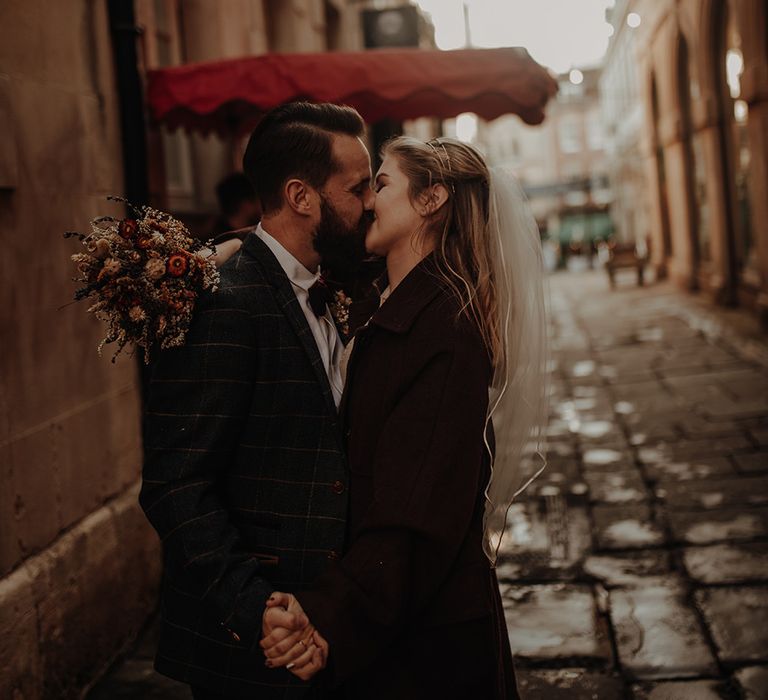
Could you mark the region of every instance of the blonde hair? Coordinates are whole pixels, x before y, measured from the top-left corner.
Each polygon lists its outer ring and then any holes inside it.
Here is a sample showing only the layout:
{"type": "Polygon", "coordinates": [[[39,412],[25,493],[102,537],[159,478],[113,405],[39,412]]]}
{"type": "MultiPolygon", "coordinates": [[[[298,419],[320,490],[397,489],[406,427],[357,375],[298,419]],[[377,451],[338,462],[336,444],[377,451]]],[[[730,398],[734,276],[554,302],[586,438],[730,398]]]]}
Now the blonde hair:
{"type": "Polygon", "coordinates": [[[409,195],[413,203],[423,193],[437,183],[443,185],[448,192],[448,201],[427,219],[424,234],[436,236],[434,254],[438,274],[461,303],[462,312],[476,323],[494,366],[503,360],[503,346],[498,295],[493,272],[492,243],[489,227],[489,171],[482,157],[476,149],[462,142],[448,138],[434,139],[426,143],[415,138],[400,136],[388,141],[382,149],[382,156],[393,155],[409,182],[409,195]]]}

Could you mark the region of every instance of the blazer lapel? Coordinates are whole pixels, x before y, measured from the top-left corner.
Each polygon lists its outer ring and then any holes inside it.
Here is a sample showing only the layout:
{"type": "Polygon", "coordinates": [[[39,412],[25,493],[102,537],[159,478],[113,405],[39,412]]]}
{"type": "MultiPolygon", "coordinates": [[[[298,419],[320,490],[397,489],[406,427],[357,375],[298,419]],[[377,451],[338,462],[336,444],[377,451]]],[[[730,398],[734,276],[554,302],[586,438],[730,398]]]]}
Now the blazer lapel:
{"type": "Polygon", "coordinates": [[[324,398],[329,409],[333,414],[337,414],[337,410],[328,378],[313,335],[306,318],[301,308],[290,281],[277,260],[268,247],[254,232],[247,236],[242,247],[261,265],[266,280],[272,284],[280,307],[294,330],[299,341],[305,352],[312,367],[324,398]]]}

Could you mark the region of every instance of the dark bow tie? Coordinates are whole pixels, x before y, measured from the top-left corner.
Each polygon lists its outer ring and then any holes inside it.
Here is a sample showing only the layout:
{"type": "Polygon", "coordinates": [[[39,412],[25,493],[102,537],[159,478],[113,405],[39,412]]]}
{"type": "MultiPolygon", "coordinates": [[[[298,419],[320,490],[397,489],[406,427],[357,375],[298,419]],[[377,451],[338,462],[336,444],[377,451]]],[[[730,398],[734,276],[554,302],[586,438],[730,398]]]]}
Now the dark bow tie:
{"type": "Polygon", "coordinates": [[[311,307],[316,316],[320,317],[325,316],[327,304],[331,302],[333,298],[333,294],[321,276],[308,290],[309,302],[311,307]]]}

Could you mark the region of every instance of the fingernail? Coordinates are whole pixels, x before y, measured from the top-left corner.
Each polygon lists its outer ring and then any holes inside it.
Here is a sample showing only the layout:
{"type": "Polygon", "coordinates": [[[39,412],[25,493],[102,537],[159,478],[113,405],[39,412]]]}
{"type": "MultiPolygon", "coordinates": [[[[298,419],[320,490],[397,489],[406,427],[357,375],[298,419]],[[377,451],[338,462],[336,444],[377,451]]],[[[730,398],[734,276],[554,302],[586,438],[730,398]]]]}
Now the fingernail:
{"type": "Polygon", "coordinates": [[[269,668],[273,667],[272,666],[272,664],[271,660],[266,660],[265,662],[265,666],[269,668]]]}

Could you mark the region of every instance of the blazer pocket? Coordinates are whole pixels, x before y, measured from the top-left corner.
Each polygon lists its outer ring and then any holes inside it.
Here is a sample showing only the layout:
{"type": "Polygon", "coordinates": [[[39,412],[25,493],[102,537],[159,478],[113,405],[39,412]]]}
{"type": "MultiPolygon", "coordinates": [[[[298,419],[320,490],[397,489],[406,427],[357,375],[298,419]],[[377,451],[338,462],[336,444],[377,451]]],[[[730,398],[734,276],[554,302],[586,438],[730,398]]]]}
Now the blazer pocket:
{"type": "Polygon", "coordinates": [[[266,567],[275,567],[279,565],[280,559],[278,555],[265,553],[266,552],[252,552],[250,557],[257,559],[260,565],[266,567]]]}

